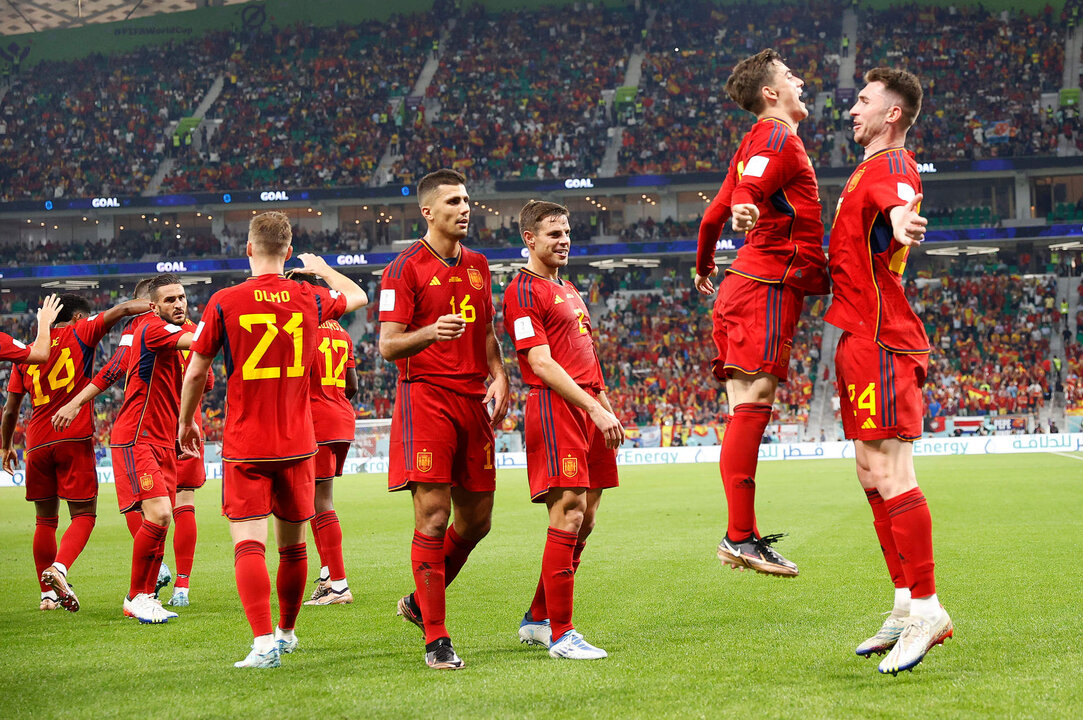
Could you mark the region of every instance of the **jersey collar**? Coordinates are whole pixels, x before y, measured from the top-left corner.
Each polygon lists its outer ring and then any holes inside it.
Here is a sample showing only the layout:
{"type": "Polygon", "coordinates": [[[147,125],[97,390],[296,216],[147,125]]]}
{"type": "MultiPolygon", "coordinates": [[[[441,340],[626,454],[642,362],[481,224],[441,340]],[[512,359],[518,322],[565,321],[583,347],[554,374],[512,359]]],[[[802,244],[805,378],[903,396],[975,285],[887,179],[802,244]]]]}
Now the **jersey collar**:
{"type": "Polygon", "coordinates": [[[419,239],[426,249],[446,267],[456,267],[462,264],[463,247],[460,241],[459,255],[454,260],[454,262],[450,262],[440,254],[429,244],[427,240],[424,237],[419,239]]]}
{"type": "Polygon", "coordinates": [[[525,267],[519,269],[520,272],[544,281],[556,284],[561,287],[564,287],[564,281],[559,279],[555,280],[545,277],[525,267]]]}

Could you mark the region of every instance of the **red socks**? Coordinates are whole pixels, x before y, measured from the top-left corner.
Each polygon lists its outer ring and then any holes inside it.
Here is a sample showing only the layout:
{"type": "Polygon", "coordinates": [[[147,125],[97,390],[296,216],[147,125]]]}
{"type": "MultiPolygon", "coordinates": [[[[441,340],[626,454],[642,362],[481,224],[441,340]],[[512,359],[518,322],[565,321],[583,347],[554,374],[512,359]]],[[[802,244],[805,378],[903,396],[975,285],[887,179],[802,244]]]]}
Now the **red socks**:
{"type": "Polygon", "coordinates": [[[129,531],[133,538],[134,539],[141,526],[143,520],[142,515],[139,511],[133,510],[123,514],[129,531]]]}
{"type": "Polygon", "coordinates": [[[57,552],[55,561],[62,564],[69,569],[84,549],[96,523],[96,515],[89,513],[83,513],[72,516],[70,525],[63,535],[57,552]]]}
{"type": "Polygon", "coordinates": [[[476,545],[467,543],[463,538],[456,533],[452,524],[445,533],[443,547],[445,558],[445,587],[450,585],[466,562],[470,553],[476,545]]]}
{"type": "Polygon", "coordinates": [[[41,575],[55,560],[57,555],[56,532],[58,525],[58,516],[46,517],[37,516],[35,522],[35,529],[33,537],[32,549],[39,585],[43,592],[49,591],[51,587],[40,582],[41,575]]]}
{"type": "Polygon", "coordinates": [[[742,541],[754,534],[756,525],[755,512],[755,477],[760,443],[772,414],[772,405],[759,403],[744,403],[734,407],[721,444],[720,467],[727,500],[728,512],[727,536],[734,541],[742,541]]]}
{"type": "Polygon", "coordinates": [[[337,514],[333,509],[319,513],[312,519],[311,524],[320,559],[321,565],[328,567],[329,579],[333,581],[346,579],[342,547],[342,534],[341,527],[337,514]]]}
{"type": "MultiPolygon", "coordinates": [[[[147,592],[146,586],[147,578],[152,571],[156,574],[160,560],[155,562],[158,557],[159,548],[164,546],[168,526],[162,526],[143,520],[139,530],[134,537],[130,585],[128,597],[133,598],[140,593],[147,592]]],[[[151,580],[150,592],[154,587],[154,580],[151,580]]]]}
{"type": "Polygon", "coordinates": [[[544,587],[546,608],[548,613],[553,641],[559,638],[572,628],[572,618],[574,583],[573,557],[577,541],[577,534],[549,527],[542,562],[541,576],[544,587]]]}
{"type": "MultiPolygon", "coordinates": [[[[532,600],[529,612],[532,619],[536,620],[549,619],[549,613],[546,601],[546,597],[544,585],[544,571],[539,579],[534,598],[532,600]]],[[[586,543],[584,542],[578,542],[575,546],[572,555],[572,565],[573,573],[577,572],[586,543]]],[[[543,557],[543,568],[544,566],[544,555],[543,557]]]]}
{"type": "Polygon", "coordinates": [[[266,566],[265,551],[265,544],[252,540],[245,540],[235,544],[235,573],[238,591],[244,611],[255,637],[272,634],[273,630],[270,607],[270,581],[266,566]]]}
{"type": "Polygon", "coordinates": [[[876,488],[864,490],[872,510],[874,519],[874,528],[893,583],[896,588],[909,588],[892,531],[891,521],[884,500],[876,488]]]}
{"type": "Polygon", "coordinates": [[[911,591],[912,598],[922,598],[935,594],[934,564],[932,543],[931,518],[925,497],[919,487],[883,502],[890,518],[891,529],[911,591]]]}
{"type": "Polygon", "coordinates": [[[279,548],[280,560],[276,580],[276,585],[279,603],[279,627],[284,630],[293,630],[303,601],[307,579],[307,546],[303,542],[293,545],[279,548]]]}
{"type": "Polygon", "coordinates": [[[195,509],[193,505],[185,505],[173,509],[174,527],[173,545],[176,567],[176,580],[173,588],[189,588],[190,576],[194,561],[194,554],[197,537],[197,527],[195,517],[195,509]]]}
{"type": "Polygon", "coordinates": [[[422,612],[426,644],[442,637],[450,637],[445,625],[446,610],[445,597],[445,568],[444,539],[430,537],[414,530],[411,552],[411,563],[415,584],[415,598],[422,612]]]}

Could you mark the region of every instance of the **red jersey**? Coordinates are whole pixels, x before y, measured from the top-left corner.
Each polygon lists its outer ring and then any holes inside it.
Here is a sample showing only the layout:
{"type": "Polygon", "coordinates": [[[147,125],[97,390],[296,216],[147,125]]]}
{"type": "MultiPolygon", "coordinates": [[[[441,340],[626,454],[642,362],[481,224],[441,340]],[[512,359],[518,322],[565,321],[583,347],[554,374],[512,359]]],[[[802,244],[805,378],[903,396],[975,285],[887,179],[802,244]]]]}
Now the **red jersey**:
{"type": "Polygon", "coordinates": [[[383,273],[379,307],[379,322],[395,322],[405,324],[407,333],[432,324],[442,315],[458,313],[466,319],[466,331],[456,340],[436,342],[413,356],[396,361],[400,382],[424,381],[470,397],[484,398],[485,381],[489,374],[486,351],[486,332],[494,317],[489,267],[485,256],[462,246],[459,258],[444,259],[422,238],[399,254],[383,273]]]}
{"type": "Polygon", "coordinates": [[[110,441],[110,447],[124,447],[142,443],[173,449],[176,443],[180,388],[183,375],[177,343],[185,331],[179,326],[167,322],[155,313],[151,312],[137,317],[130,327],[133,339],[126,370],[126,383],[124,400],[112,427],[110,441]]]}
{"type": "MultiPolygon", "coordinates": [[[[191,350],[179,350],[182,370],[182,378],[187,371],[189,359],[191,355],[191,350]]],[[[197,405],[195,416],[196,425],[202,430],[203,426],[202,421],[203,417],[202,410],[202,399],[197,405]]],[[[212,370],[208,370],[207,377],[204,388],[204,393],[212,389],[214,385],[214,376],[212,370]]],[[[185,320],[182,326],[184,332],[196,332],[197,326],[190,318],[185,320]]]]}
{"type": "Polygon", "coordinates": [[[15,339],[6,333],[0,332],[0,360],[10,360],[16,363],[21,363],[28,357],[31,351],[28,346],[20,341],[15,339]]]}
{"type": "Polygon", "coordinates": [[[52,330],[50,355],[47,361],[38,365],[16,365],[11,374],[7,390],[11,392],[31,394],[32,412],[26,430],[26,447],[28,451],[42,446],[65,441],[84,440],[93,437],[92,408],[90,404],[83,406],[70,426],[59,432],[52,426],[52,416],[87,386],[92,375],[95,348],[107,331],[101,315],[95,315],[52,330]]]}
{"type": "Polygon", "coordinates": [[[758,281],[791,285],[811,294],[824,294],[830,291],[823,248],[824,226],[816,176],[801,139],[785,122],[771,118],[765,118],[757,122],[745,136],[730,163],[726,177],[718,193],[705,212],[699,231],[696,273],[706,277],[715,266],[714,255],[717,242],[735,204],[749,203],[757,205],[760,215],[755,227],[749,232],[733,263],[727,270],[758,281]]]}
{"type": "Polygon", "coordinates": [[[349,335],[336,320],[330,320],[317,327],[317,355],[310,374],[310,392],[314,429],[317,443],[352,442],[355,435],[355,413],[352,405],[344,393],[347,369],[355,367],[353,344],[349,335]]]}
{"type": "Polygon", "coordinates": [[[874,341],[887,351],[902,353],[928,353],[930,349],[925,329],[906,298],[901,279],[910,249],[894,240],[889,215],[891,208],[905,204],[923,189],[912,152],[897,148],[878,153],[862,162],[851,175],[839,199],[830,236],[829,254],[834,296],[824,320],[855,335],[874,341]]]}
{"type": "Polygon", "coordinates": [[[121,338],[113,355],[110,359],[94,377],[90,382],[103,391],[117,382],[120,378],[125,376],[128,365],[127,357],[133,341],[132,330],[146,313],[130,318],[126,318],[121,338]]]}
{"type": "Polygon", "coordinates": [[[316,453],[316,447],[309,391],[309,374],[317,352],[317,325],[342,316],[346,308],[346,297],[337,292],[290,280],[274,273],[252,277],[239,284],[216,292],[209,300],[196,332],[191,349],[212,359],[223,349],[227,384],[226,414],[223,439],[223,460],[237,462],[273,461],[307,457],[316,453]]]}
{"type": "Polygon", "coordinates": [[[539,388],[547,387],[535,373],[527,360],[527,351],[535,346],[548,345],[553,358],[579,386],[600,392],[604,390],[604,381],[592,335],[589,312],[579,293],[569,281],[553,282],[523,267],[508,285],[504,295],[504,324],[509,335],[513,338],[523,379],[528,386],[539,388]]]}

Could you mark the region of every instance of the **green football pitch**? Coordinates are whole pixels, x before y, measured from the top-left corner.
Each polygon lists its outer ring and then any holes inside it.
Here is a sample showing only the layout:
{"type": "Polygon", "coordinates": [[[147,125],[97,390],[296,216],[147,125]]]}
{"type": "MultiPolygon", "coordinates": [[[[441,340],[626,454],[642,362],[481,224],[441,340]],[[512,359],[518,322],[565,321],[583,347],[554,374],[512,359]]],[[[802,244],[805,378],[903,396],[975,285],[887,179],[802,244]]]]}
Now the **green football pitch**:
{"type": "MultiPolygon", "coordinates": [[[[200,536],[189,607],[165,626],[142,626],[121,616],[131,545],[110,486],[103,486],[98,527],[70,575],[83,607],[78,613],[40,612],[31,556],[32,509],[14,487],[0,492],[0,718],[260,717],[375,718],[635,717],[782,718],[1083,717],[1080,605],[1083,597],[1083,454],[918,458],[918,473],[933,513],[939,596],[954,619],[956,637],[931,652],[915,672],[892,678],[853,653],[854,646],[877,629],[892,594],[872,528],[870,512],[848,461],[787,461],[760,464],[758,509],[761,530],[790,533],[778,548],[801,567],[800,578],[785,580],[722,568],[714,555],[723,528],[723,496],[715,465],[622,468],[622,487],[606,494],[577,579],[575,621],[587,639],[608,650],[610,658],[596,662],[553,661],[542,648],[519,645],[516,630],[536,584],[546,523],[543,510],[529,504],[523,471],[501,473],[492,530],[448,592],[448,624],[466,669],[441,673],[425,667],[420,632],[394,615],[396,600],[412,587],[408,559],[412,522],[408,495],[386,493],[384,476],[350,476],[335,486],[354,605],[304,608],[299,621],[300,648],[273,671],[235,670],[231,663],[245,656],[251,638],[234,587],[227,524],[217,511],[219,491],[213,482],[196,497],[200,536]]],[[[310,542],[310,577],[318,565],[310,542]]]]}

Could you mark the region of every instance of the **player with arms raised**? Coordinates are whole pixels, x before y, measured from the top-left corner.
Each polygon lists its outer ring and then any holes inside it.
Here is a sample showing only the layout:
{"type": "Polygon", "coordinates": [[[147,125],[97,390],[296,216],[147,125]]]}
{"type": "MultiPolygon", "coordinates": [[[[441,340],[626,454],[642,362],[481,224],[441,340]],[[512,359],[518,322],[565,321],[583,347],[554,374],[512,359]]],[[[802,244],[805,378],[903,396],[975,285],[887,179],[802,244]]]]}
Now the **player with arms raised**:
{"type": "MultiPolygon", "coordinates": [[[[320,573],[312,597],[304,604],[311,605],[349,604],[354,600],[348,586],[342,549],[342,530],[333,502],[333,480],[342,475],[345,461],[355,433],[355,411],[350,401],[358,389],[352,338],[336,320],[330,320],[317,327],[317,354],[310,373],[311,382],[310,391],[315,436],[318,448],[315,460],[315,515],[311,521],[312,531],[321,563],[320,573]]],[[[318,277],[292,271],[286,275],[295,281],[318,285],[318,277]]]]}
{"type": "Polygon", "coordinates": [[[712,364],[715,376],[725,383],[730,416],[721,447],[720,468],[728,504],[728,528],[716,551],[721,560],[735,568],[745,567],[767,574],[796,577],[799,568],[771,547],[782,535],[759,536],[755,513],[755,477],[760,441],[769,422],[779,381],[786,381],[794,332],[806,295],[825,294],[829,288],[823,249],[823,225],[816,177],[796,127],[809,114],[800,97],[804,82],[793,74],[774,50],[766,49],[738,63],[725,85],[728,96],[758,118],[734,155],[721,188],[705,212],[699,231],[695,285],[702,294],[714,293],[715,248],[725,222],[732,216],[734,231],[747,232],[745,243],[727,272],[713,310],[714,338],[718,353],[712,364]]]}
{"type": "Polygon", "coordinates": [[[549,522],[536,595],[518,630],[522,642],[548,645],[551,657],[577,659],[606,658],[607,652],[586,642],[572,625],[574,579],[586,541],[593,528],[602,490],[618,486],[615,450],[624,441],[624,430],[606,395],[600,364],[593,340],[588,309],[574,286],[558,274],[568,262],[570,227],[567,208],[551,202],[530,201],[520,212],[520,231],[530,255],[527,263],[509,284],[504,295],[504,325],[514,341],[523,378],[530,389],[524,414],[529,484],[532,501],[547,504],[549,522]]]}
{"type": "Polygon", "coordinates": [[[879,632],[856,648],[860,656],[889,652],[879,665],[880,672],[895,674],[918,665],[930,648],[953,635],[953,625],[936,596],[930,512],[917,482],[913,462],[913,442],[921,437],[923,416],[922,391],[931,349],[922,323],[909,304],[901,280],[911,246],[923,241],[927,221],[917,213],[923,191],[913,154],[904,149],[907,133],[920,112],[923,93],[917,77],[903,70],[877,68],[865,74],[866,85],[851,110],[855,141],[865,148],[864,159],[849,178],[837,206],[828,249],[835,294],[824,320],[843,330],[836,352],[836,372],[845,437],[854,440],[858,477],[872,508],[876,533],[895,588],[895,606],[879,632]]]}
{"type": "Polygon", "coordinates": [[[399,600],[398,613],[421,628],[425,635],[427,665],[436,669],[459,669],[464,663],[455,653],[445,622],[445,590],[490,528],[495,477],[493,428],[501,422],[507,409],[508,384],[494,327],[490,272],[484,256],[461,245],[469,229],[470,205],[463,174],[445,169],[428,174],[418,183],[418,201],[428,226],[426,235],[408,247],[385,269],[381,285],[379,350],[385,359],[397,361],[399,376],[391,428],[389,490],[411,490],[415,517],[411,561],[416,591],[399,600]],[[485,408],[490,399],[496,401],[491,416],[485,408]],[[454,506],[452,527],[447,526],[454,506]],[[486,390],[486,376],[493,378],[486,390]]]}
{"type": "Polygon", "coordinates": [[[359,286],[315,255],[301,254],[304,271],[323,278],[332,290],[294,282],[283,277],[284,264],[292,254],[290,220],[284,213],[268,212],[251,218],[246,251],[253,276],[241,284],[218,291],[209,299],[197,330],[184,380],[177,438],[188,455],[196,455],[201,440],[195,414],[213,358],[222,349],[226,367],[227,411],[223,440],[223,512],[230,521],[238,592],[254,636],[251,652],[234,666],[248,668],[278,667],[281,654],[292,652],[297,644],[294,627],[303,600],[307,571],[305,526],[314,514],[315,471],[313,458],[317,451],[309,394],[309,372],[317,351],[317,326],[363,306],[368,298],[359,286]],[[264,558],[269,516],[273,514],[280,561],[276,581],[279,604],[278,632],[273,632],[270,605],[270,581],[264,558]]]}

